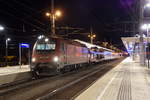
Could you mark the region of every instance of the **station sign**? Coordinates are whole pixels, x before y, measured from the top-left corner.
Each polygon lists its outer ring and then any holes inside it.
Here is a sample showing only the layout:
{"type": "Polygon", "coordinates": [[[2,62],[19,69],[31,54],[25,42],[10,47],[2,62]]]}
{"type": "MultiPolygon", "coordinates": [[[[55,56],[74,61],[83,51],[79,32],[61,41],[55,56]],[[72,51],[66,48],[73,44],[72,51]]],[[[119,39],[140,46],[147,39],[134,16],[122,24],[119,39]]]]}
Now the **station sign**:
{"type": "Polygon", "coordinates": [[[29,48],[30,47],[28,43],[21,43],[20,46],[22,48],[29,48]]]}

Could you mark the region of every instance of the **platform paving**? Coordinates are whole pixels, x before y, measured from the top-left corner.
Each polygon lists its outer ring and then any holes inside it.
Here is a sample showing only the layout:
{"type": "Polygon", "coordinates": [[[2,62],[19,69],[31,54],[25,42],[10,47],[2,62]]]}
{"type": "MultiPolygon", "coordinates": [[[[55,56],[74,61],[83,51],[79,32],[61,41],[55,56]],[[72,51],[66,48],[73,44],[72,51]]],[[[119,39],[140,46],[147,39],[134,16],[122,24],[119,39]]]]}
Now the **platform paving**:
{"type": "Polygon", "coordinates": [[[32,75],[30,71],[29,65],[22,65],[21,67],[19,66],[12,66],[4,67],[0,67],[0,86],[4,84],[10,83],[23,80],[31,79],[32,77],[32,75]]]}
{"type": "Polygon", "coordinates": [[[116,67],[110,71],[94,83],[87,89],[75,98],[75,100],[150,100],[150,69],[149,69],[145,66],[140,66],[140,64],[136,62],[132,61],[130,57],[128,57],[123,61],[116,67]]]}
{"type": "Polygon", "coordinates": [[[25,72],[30,71],[29,65],[22,65],[21,67],[19,66],[12,66],[4,67],[0,67],[0,76],[5,75],[7,75],[17,73],[25,72]]]}

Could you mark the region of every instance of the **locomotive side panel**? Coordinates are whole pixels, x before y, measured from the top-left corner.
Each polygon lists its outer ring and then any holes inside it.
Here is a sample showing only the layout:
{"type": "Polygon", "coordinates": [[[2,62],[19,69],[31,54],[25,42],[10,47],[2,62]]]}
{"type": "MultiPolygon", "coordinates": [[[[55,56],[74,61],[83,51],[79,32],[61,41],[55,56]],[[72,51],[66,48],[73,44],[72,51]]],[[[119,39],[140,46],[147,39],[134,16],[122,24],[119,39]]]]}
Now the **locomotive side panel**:
{"type": "Polygon", "coordinates": [[[67,56],[68,64],[75,64],[88,63],[89,62],[88,53],[88,49],[84,47],[74,45],[70,44],[67,44],[67,56]]]}
{"type": "Polygon", "coordinates": [[[57,53],[59,60],[59,67],[62,68],[68,64],[67,61],[68,63],[67,58],[67,52],[66,45],[66,41],[62,40],[59,39],[57,45],[58,46],[57,53]]]}

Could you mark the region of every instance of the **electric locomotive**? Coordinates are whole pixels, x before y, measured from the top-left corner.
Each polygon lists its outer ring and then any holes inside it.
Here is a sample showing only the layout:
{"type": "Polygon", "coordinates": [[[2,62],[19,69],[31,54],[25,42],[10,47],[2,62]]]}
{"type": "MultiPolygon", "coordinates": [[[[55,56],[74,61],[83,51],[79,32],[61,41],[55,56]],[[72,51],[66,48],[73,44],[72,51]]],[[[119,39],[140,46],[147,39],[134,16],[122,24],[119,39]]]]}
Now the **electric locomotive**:
{"type": "Polygon", "coordinates": [[[78,65],[84,64],[86,63],[90,63],[90,58],[89,49],[84,45],[80,43],[75,41],[67,40],[61,38],[55,37],[46,37],[44,36],[37,40],[33,48],[32,58],[31,69],[31,70],[34,74],[35,75],[52,75],[57,73],[65,69],[69,69],[74,68],[78,65]]]}

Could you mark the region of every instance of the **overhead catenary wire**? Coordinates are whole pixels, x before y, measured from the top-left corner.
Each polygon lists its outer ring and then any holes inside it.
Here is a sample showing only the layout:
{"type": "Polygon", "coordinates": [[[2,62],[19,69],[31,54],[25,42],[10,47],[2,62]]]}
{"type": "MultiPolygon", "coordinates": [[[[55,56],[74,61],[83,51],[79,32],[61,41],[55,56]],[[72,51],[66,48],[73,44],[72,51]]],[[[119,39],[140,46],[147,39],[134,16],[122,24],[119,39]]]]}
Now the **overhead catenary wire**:
{"type": "MultiPolygon", "coordinates": [[[[40,25],[44,26],[45,24],[42,22],[40,20],[36,19],[36,17],[33,18],[33,16],[31,16],[31,14],[28,14],[23,11],[22,12],[18,10],[13,4],[5,1],[5,2],[4,1],[0,3],[6,5],[8,8],[11,8],[10,10],[12,11],[12,10],[16,12],[18,12],[24,15],[23,17],[25,20],[26,18],[31,18],[33,22],[33,21],[36,22],[37,24],[40,24],[40,25]]],[[[33,14],[33,12],[32,13],[33,14]]],[[[12,0],[13,1],[13,0],[12,0]]],[[[20,5],[20,4],[19,5],[20,5]]],[[[30,11],[30,10],[29,10],[30,11]]],[[[28,13],[29,13],[29,12],[28,13]]],[[[31,12],[30,12],[31,13],[31,12]]]]}
{"type": "Polygon", "coordinates": [[[16,19],[25,23],[33,27],[42,31],[44,31],[46,30],[42,28],[27,21],[12,14],[8,12],[6,12],[0,9],[0,12],[15,18],[16,19]]]}
{"type": "MultiPolygon", "coordinates": [[[[33,16],[34,13],[39,14],[41,13],[38,13],[39,11],[32,8],[21,2],[16,0],[11,0],[14,2],[18,4],[23,7],[28,9],[29,12],[30,10],[30,14],[31,12],[33,16]]],[[[44,23],[39,20],[37,20],[34,16],[34,19],[31,19],[42,25],[46,25],[44,23]]],[[[31,18],[32,16],[30,16],[24,13],[26,15],[25,18],[31,18]]]]}
{"type": "MultiPolygon", "coordinates": [[[[11,5],[11,9],[9,9],[11,11],[7,11],[9,10],[7,9],[6,10],[0,9],[0,12],[6,15],[8,15],[16,19],[17,20],[21,21],[33,27],[42,31],[44,31],[46,30],[42,28],[37,25],[34,24],[30,22],[23,18],[21,18],[16,15],[12,12],[11,13],[12,9],[15,10],[17,9],[15,7],[14,9],[11,5]]],[[[10,8],[10,5],[7,4],[3,2],[0,3],[9,8],[10,8]]],[[[17,12],[17,11],[16,10],[16,12],[17,12]]]]}

